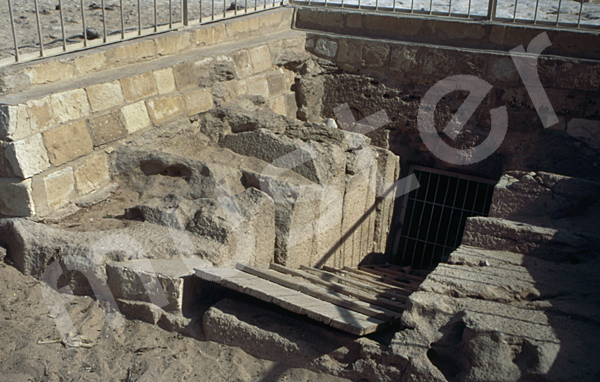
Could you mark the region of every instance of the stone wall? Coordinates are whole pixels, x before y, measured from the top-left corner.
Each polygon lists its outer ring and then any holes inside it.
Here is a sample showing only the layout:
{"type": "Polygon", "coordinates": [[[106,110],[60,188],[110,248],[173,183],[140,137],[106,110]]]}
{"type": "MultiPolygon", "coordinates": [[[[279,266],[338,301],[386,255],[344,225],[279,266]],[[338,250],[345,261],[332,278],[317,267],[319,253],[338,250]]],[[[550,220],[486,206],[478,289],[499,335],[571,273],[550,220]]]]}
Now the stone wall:
{"type": "MultiPolygon", "coordinates": [[[[307,50],[322,58],[319,68],[297,82],[304,104],[311,105],[311,114],[335,118],[333,108],[347,101],[357,121],[384,109],[392,122],[372,134],[373,142],[392,151],[401,157],[403,171],[407,171],[409,162],[431,167],[454,169],[461,172],[496,179],[509,170],[532,171],[540,170],[584,178],[599,178],[600,122],[600,61],[588,60],[542,55],[538,61],[540,79],[560,122],[545,129],[509,53],[505,52],[460,48],[336,35],[307,31],[307,50]],[[459,74],[474,75],[494,86],[452,145],[457,148],[469,147],[482,142],[490,131],[490,110],[502,106],[507,108],[509,118],[508,132],[502,144],[492,156],[477,164],[465,166],[454,166],[439,160],[424,145],[417,128],[417,114],[424,94],[439,81],[450,76],[459,74]]],[[[439,132],[459,109],[468,93],[457,91],[445,96],[436,108],[436,125],[439,132]]],[[[528,45],[530,36],[524,36],[522,40],[514,40],[515,46],[521,44],[528,45]]]]}
{"type": "Polygon", "coordinates": [[[111,180],[107,156],[113,146],[142,130],[178,120],[185,121],[188,117],[236,99],[239,95],[256,94],[264,96],[274,111],[286,115],[295,115],[295,98],[291,88],[296,73],[275,66],[274,62],[281,50],[304,47],[304,33],[289,31],[292,13],[291,9],[280,9],[229,21],[128,42],[22,66],[13,67],[2,74],[5,85],[10,81],[10,88],[0,98],[0,214],[11,216],[43,215],[66,206],[72,201],[101,189],[111,180]],[[270,32],[267,37],[253,37],[260,32],[270,32]]]}

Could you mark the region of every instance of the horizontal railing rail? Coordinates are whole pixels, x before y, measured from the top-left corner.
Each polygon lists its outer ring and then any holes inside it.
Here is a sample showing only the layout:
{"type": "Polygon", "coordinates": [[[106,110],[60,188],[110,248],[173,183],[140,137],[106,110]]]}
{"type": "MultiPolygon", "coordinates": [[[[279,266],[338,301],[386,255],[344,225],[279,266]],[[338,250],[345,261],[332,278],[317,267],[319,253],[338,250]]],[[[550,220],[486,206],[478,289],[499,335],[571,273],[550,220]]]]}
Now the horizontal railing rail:
{"type": "Polygon", "coordinates": [[[586,30],[595,33],[600,33],[600,3],[594,3],[565,0],[438,0],[404,0],[325,0],[321,1],[303,0],[292,0],[295,5],[308,6],[342,8],[368,11],[387,12],[420,16],[447,17],[461,19],[482,20],[527,25],[534,25],[546,28],[562,28],[586,30]]]}
{"type": "Polygon", "coordinates": [[[100,3],[85,0],[58,0],[58,5],[47,6],[50,2],[41,5],[43,0],[6,0],[4,9],[0,5],[0,12],[4,13],[9,20],[10,28],[0,32],[5,34],[0,41],[0,66],[71,52],[97,46],[178,29],[184,27],[208,23],[241,15],[248,14],[286,5],[288,0],[103,0],[95,0],[100,3]]]}

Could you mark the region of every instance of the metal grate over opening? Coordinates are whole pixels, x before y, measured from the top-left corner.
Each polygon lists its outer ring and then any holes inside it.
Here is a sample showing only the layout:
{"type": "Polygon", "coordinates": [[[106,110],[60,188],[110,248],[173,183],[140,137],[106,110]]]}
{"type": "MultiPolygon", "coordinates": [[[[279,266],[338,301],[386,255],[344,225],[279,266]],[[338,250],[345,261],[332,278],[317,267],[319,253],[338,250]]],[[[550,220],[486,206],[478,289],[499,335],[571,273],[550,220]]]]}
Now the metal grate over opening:
{"type": "Polygon", "coordinates": [[[487,216],[489,212],[495,181],[419,166],[412,166],[409,172],[417,177],[420,187],[410,193],[405,197],[396,232],[393,251],[395,264],[420,269],[431,269],[460,245],[467,217],[475,216],[487,216]]]}

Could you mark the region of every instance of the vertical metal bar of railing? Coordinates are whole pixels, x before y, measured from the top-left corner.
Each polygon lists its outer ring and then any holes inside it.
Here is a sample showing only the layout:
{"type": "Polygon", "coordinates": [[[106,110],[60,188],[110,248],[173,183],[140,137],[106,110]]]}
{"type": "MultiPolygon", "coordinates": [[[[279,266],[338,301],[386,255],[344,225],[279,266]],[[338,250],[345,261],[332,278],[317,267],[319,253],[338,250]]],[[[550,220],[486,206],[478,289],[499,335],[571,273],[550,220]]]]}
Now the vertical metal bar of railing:
{"type": "Polygon", "coordinates": [[[559,26],[560,8],[561,9],[562,0],[559,0],[558,10],[557,11],[556,26],[559,26]]]}
{"type": "Polygon", "coordinates": [[[215,0],[211,0],[211,20],[214,20],[215,14],[215,0]]]}
{"type": "MultiPolygon", "coordinates": [[[[358,9],[361,9],[361,0],[358,0],[358,9]]],[[[310,0],[309,1],[310,3],[310,0]]]]}
{"type": "Polygon", "coordinates": [[[393,5],[392,12],[395,12],[396,6],[396,0],[393,0],[393,5]]]}
{"type": "Polygon", "coordinates": [[[247,13],[248,11],[248,0],[244,0],[244,13],[247,13]]]}
{"type": "Polygon", "coordinates": [[[106,23],[105,4],[104,0],[102,0],[101,5],[102,9],[102,13],[103,31],[103,42],[106,43],[107,41],[107,34],[106,23]]]}
{"type": "Polygon", "coordinates": [[[430,0],[429,14],[431,15],[432,14],[432,10],[433,0],[430,0]]]}
{"type": "Polygon", "coordinates": [[[488,11],[487,18],[491,21],[493,21],[495,17],[497,5],[497,0],[489,0],[488,7],[488,11]]]}
{"type": "Polygon", "coordinates": [[[378,11],[378,0],[376,0],[375,10],[378,11]]]}
{"type": "Polygon", "coordinates": [[[411,8],[410,13],[414,13],[414,0],[411,0],[411,8]]]}
{"type": "Polygon", "coordinates": [[[472,0],[469,0],[468,5],[468,6],[467,18],[471,18],[470,17],[471,8],[472,0]]]}
{"type": "Polygon", "coordinates": [[[154,30],[156,33],[158,28],[157,19],[157,0],[154,0],[154,30]]]}
{"type": "Polygon", "coordinates": [[[518,0],[515,0],[515,6],[514,11],[513,18],[512,22],[515,23],[516,23],[516,16],[517,12],[518,0]]]}
{"type": "MultiPolygon", "coordinates": [[[[264,5],[263,9],[266,9],[267,5],[267,0],[262,0],[264,1],[264,5]]],[[[325,7],[327,4],[327,0],[325,0],[325,7]]]]}
{"type": "Polygon", "coordinates": [[[169,12],[169,29],[172,29],[172,0],[169,0],[168,4],[169,12]]]}
{"type": "Polygon", "coordinates": [[[579,18],[578,16],[577,28],[580,28],[581,17],[582,15],[583,5],[583,1],[581,1],[580,5],[579,18]]]}
{"type": "Polygon", "coordinates": [[[234,15],[237,15],[237,0],[234,0],[234,15]]]}
{"type": "Polygon", "coordinates": [[[12,31],[15,50],[15,59],[18,63],[20,59],[18,47],[17,36],[15,27],[14,22],[13,10],[12,9],[11,0],[6,0],[8,1],[9,13],[12,31]]]}
{"type": "Polygon", "coordinates": [[[227,17],[226,16],[226,1],[228,0],[223,0],[223,18],[227,17]]]}
{"type": "Polygon", "coordinates": [[[537,21],[537,17],[539,5],[539,0],[536,0],[536,3],[534,17],[533,24],[535,25],[537,21]]]}
{"type": "Polygon", "coordinates": [[[121,25],[121,38],[124,39],[126,39],[125,38],[124,18],[123,1],[124,0],[120,0],[120,7],[121,25]]]}
{"type": "MultiPolygon", "coordinates": [[[[257,11],[257,1],[259,0],[254,0],[254,11],[257,11]]],[[[310,0],[309,1],[309,6],[310,4],[310,0]]]]}
{"type": "MultiPolygon", "coordinates": [[[[34,0],[35,7],[36,19],[37,29],[40,46],[40,57],[44,57],[43,37],[42,36],[41,25],[39,15],[39,11],[38,0],[34,0]]],[[[83,13],[83,0],[81,0],[82,2],[82,12],[84,36],[84,46],[87,46],[87,42],[85,29],[85,21],[83,13]]]]}
{"type": "Polygon", "coordinates": [[[137,0],[138,21],[138,34],[140,37],[142,33],[141,14],[141,3],[140,5],[141,0],[137,0]]]}
{"type": "Polygon", "coordinates": [[[344,0],[341,0],[341,8],[344,8],[344,0]]]}
{"type": "Polygon", "coordinates": [[[182,0],[181,6],[182,12],[182,22],[184,26],[188,26],[189,24],[188,5],[188,0],[182,0]]]}
{"type": "Polygon", "coordinates": [[[449,0],[449,11],[448,16],[451,17],[452,13],[452,0],[449,0]]]}
{"type": "Polygon", "coordinates": [[[202,0],[199,0],[199,22],[201,25],[202,21],[203,14],[202,5],[202,0]]]}
{"type": "Polygon", "coordinates": [[[66,36],[64,24],[64,18],[63,11],[62,0],[59,0],[59,11],[61,24],[61,28],[63,44],[63,51],[65,51],[67,50],[66,43],[66,36]]]}

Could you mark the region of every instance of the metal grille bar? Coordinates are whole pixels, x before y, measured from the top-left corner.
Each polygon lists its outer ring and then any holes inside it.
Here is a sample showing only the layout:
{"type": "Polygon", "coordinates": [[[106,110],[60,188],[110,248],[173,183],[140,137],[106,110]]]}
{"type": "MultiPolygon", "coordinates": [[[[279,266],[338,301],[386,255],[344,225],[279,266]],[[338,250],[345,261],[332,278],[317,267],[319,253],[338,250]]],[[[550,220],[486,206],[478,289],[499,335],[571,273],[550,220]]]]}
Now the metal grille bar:
{"type": "Polygon", "coordinates": [[[491,203],[491,198],[495,182],[490,180],[418,166],[411,166],[410,173],[416,176],[421,186],[404,197],[403,205],[399,220],[401,224],[397,227],[394,248],[394,262],[399,265],[422,269],[431,269],[459,245],[467,218],[473,216],[487,216],[491,203]]]}

